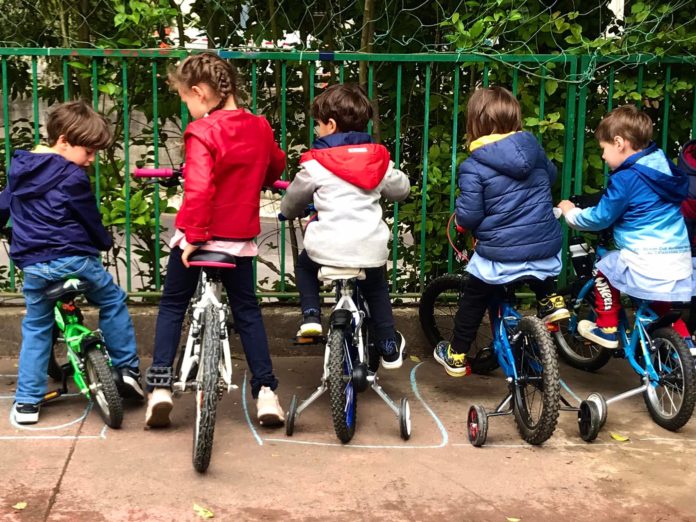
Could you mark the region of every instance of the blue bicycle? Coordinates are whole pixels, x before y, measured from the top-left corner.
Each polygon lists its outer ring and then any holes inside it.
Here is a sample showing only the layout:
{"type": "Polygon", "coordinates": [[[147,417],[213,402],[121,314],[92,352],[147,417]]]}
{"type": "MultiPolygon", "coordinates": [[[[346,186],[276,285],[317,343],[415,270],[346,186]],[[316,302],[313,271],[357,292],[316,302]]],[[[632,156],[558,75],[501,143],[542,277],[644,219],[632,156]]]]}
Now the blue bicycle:
{"type": "MultiPolygon", "coordinates": [[[[585,441],[594,440],[607,419],[607,408],[609,404],[637,395],[642,394],[653,421],[665,429],[676,431],[685,425],[691,418],[696,402],[696,372],[692,355],[684,340],[671,326],[679,317],[679,312],[674,312],[661,317],[651,309],[649,301],[634,298],[634,319],[630,322],[624,308],[620,312],[618,331],[619,349],[609,349],[598,346],[580,336],[577,329],[580,319],[595,321],[593,268],[598,260],[609,252],[607,246],[611,238],[610,231],[601,231],[598,236],[594,252],[584,246],[587,258],[573,264],[579,277],[567,302],[572,305],[572,313],[570,318],[555,335],[559,352],[572,365],[578,368],[593,371],[602,367],[613,357],[625,358],[640,378],[641,385],[606,400],[600,393],[593,393],[581,403],[578,415],[581,435],[585,441]]],[[[574,242],[574,246],[582,245],[583,241],[579,239],[574,242]]]]}
{"type": "Polygon", "coordinates": [[[492,417],[513,414],[520,435],[527,442],[534,445],[542,444],[552,436],[558,420],[560,395],[560,379],[555,347],[546,325],[536,316],[522,316],[515,308],[515,291],[528,280],[524,278],[505,286],[499,299],[491,303],[489,310],[493,336],[492,344],[498,363],[505,374],[509,389],[508,394],[490,414],[482,405],[471,405],[467,418],[468,440],[476,447],[482,446],[487,439],[488,419],[492,417]]]}

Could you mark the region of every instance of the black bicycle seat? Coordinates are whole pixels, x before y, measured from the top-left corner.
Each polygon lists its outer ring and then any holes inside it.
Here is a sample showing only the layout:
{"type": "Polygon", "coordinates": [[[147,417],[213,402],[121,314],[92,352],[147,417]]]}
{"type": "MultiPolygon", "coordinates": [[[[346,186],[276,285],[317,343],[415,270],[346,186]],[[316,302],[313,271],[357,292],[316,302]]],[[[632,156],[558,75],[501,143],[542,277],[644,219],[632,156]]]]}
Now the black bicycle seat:
{"type": "Polygon", "coordinates": [[[56,301],[68,297],[67,300],[85,292],[89,287],[89,282],[75,278],[70,278],[65,280],[55,282],[49,286],[44,290],[44,294],[48,300],[56,301]]]}
{"type": "Polygon", "coordinates": [[[199,249],[190,255],[188,259],[190,265],[195,266],[215,268],[235,268],[237,262],[235,257],[226,253],[217,251],[201,250],[199,249]]]}

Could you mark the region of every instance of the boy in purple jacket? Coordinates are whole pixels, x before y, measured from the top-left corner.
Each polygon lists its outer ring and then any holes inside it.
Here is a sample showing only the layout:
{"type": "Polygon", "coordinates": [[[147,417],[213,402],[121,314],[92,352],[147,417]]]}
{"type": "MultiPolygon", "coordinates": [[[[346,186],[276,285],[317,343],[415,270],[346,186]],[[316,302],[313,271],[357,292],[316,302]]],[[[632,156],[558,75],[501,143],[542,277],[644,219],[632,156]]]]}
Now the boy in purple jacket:
{"type": "Polygon", "coordinates": [[[47,368],[52,344],[53,302],[45,297],[44,290],[53,283],[73,276],[90,284],[85,294],[89,302],[100,308],[100,325],[117,375],[116,382],[123,397],[143,398],[133,325],[126,306],[126,295],[104,268],[99,257],[100,250],[108,250],[112,245],[112,240],[102,224],[101,219],[85,168],[94,162],[96,151],[107,147],[111,140],[111,133],[106,120],[82,101],[59,104],[49,115],[47,121],[48,147],[40,146],[32,151],[15,151],[8,175],[8,185],[0,195],[0,228],[12,217],[11,258],[24,273],[23,292],[26,304],[26,314],[22,324],[22,345],[20,354],[16,395],[12,415],[17,424],[32,424],[38,422],[40,404],[47,390],[47,368]]]}

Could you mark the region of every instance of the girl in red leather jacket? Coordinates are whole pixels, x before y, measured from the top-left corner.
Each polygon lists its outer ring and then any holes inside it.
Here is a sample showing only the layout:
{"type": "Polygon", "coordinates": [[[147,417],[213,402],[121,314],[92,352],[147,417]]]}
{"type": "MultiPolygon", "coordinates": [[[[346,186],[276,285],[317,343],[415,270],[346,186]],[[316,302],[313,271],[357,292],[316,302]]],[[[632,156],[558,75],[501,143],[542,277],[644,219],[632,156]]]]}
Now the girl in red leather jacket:
{"type": "Polygon", "coordinates": [[[148,387],[151,391],[146,414],[146,424],[151,427],[167,426],[172,407],[171,390],[172,367],[180,339],[183,319],[189,302],[196,288],[201,267],[188,266],[188,257],[199,248],[224,252],[236,257],[236,268],[223,270],[223,278],[235,324],[241,339],[251,374],[252,395],[257,401],[258,420],[264,425],[282,425],[284,421],[283,411],[274,392],[278,383],[274,375],[260,309],[256,298],[252,264],[257,248],[253,240],[260,232],[259,210],[261,189],[278,180],[285,166],[285,155],[275,142],[272,129],[266,119],[238,107],[236,99],[236,71],[230,63],[211,53],[188,56],[169,76],[169,83],[176,89],[195,121],[189,124],[184,133],[185,153],[185,177],[184,199],[175,221],[176,231],[170,243],[171,251],[157,322],[152,366],[148,371],[148,387]]]}

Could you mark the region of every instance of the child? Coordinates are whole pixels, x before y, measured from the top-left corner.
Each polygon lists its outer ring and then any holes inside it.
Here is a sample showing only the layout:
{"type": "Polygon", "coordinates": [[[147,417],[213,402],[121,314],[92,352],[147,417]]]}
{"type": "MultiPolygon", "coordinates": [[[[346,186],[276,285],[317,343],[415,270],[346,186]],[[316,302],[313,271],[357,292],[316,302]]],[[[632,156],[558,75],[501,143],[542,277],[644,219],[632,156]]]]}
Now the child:
{"type": "Polygon", "coordinates": [[[257,417],[264,426],[282,425],[284,421],[283,411],[274,392],[278,383],[274,375],[260,308],[256,297],[252,260],[257,254],[257,247],[253,240],[260,232],[259,208],[261,187],[269,186],[280,177],[285,165],[285,156],[274,141],[273,132],[266,119],[238,107],[236,101],[236,71],[230,63],[210,53],[187,57],[169,76],[170,82],[176,89],[195,121],[187,126],[184,136],[186,158],[184,200],[175,220],[176,232],[170,243],[171,250],[166,278],[157,319],[152,367],[148,371],[148,386],[152,388],[146,414],[146,425],[152,427],[168,425],[172,407],[171,388],[172,367],[178,348],[184,316],[198,282],[201,267],[188,267],[188,257],[199,248],[225,252],[236,257],[236,268],[222,271],[222,276],[236,327],[239,332],[251,375],[252,396],[257,400],[257,417]]]}
{"type": "MultiPolygon", "coordinates": [[[[691,243],[692,266],[696,266],[696,140],[691,140],[682,146],[678,162],[678,168],[688,175],[689,183],[688,197],[682,202],[681,209],[687,228],[687,230],[691,243]]],[[[696,347],[691,336],[696,332],[696,281],[694,281],[694,295],[691,299],[688,320],[686,325],[688,336],[684,336],[691,350],[692,354],[696,356],[696,347]]]]}
{"type": "Polygon", "coordinates": [[[679,206],[688,194],[688,177],[674,166],[652,141],[653,125],[649,116],[632,105],[624,105],[610,112],[600,123],[595,133],[603,152],[602,157],[612,171],[607,189],[597,206],[584,209],[575,208],[572,202],[562,201],[559,205],[569,226],[579,230],[596,231],[613,226],[614,241],[619,250],[613,251],[599,261],[595,290],[597,322],[579,321],[578,332],[585,338],[605,348],[618,348],[617,328],[620,305],[619,291],[636,298],[654,301],[689,301],[692,293],[692,265],[688,234],[679,206]]]}
{"type": "Polygon", "coordinates": [[[281,202],[281,212],[289,219],[301,216],[307,205],[313,202],[319,218],[308,225],[304,239],[305,250],[300,254],[295,270],[303,317],[298,336],[320,336],[322,331],[321,325],[318,271],[321,266],[365,268],[366,279],[357,282],[369,306],[375,329],[374,334],[381,357],[381,366],[388,370],[401,367],[405,339],[394,328],[394,321],[384,269],[388,256],[389,229],[382,219],[381,197],[391,201],[403,201],[410,193],[410,183],[405,174],[395,168],[384,145],[373,144],[370,135],[364,132],[373,113],[371,103],[361,88],[354,84],[337,84],[329,87],[313,101],[311,111],[318,124],[318,137],[310,151],[302,155],[300,169],[281,202]]]}
{"type": "Polygon", "coordinates": [[[39,146],[31,152],[15,151],[8,176],[8,186],[0,196],[0,207],[3,211],[2,225],[11,214],[13,227],[10,254],[16,265],[24,271],[23,292],[26,304],[26,315],[22,323],[22,342],[13,415],[16,422],[26,424],[38,423],[40,404],[47,390],[47,369],[52,344],[53,314],[54,303],[44,297],[43,291],[54,282],[73,277],[89,282],[91,287],[85,294],[89,302],[100,307],[100,325],[111,359],[119,392],[126,397],[143,398],[133,325],[126,307],[126,295],[103,267],[99,255],[99,250],[109,250],[113,241],[103,226],[85,169],[94,161],[96,151],[107,147],[111,140],[111,133],[106,120],[82,101],[59,104],[49,113],[47,122],[48,146],[39,146]]]}
{"type": "Polygon", "coordinates": [[[561,232],[559,224],[553,213],[551,190],[557,171],[533,135],[528,132],[521,132],[521,111],[519,103],[509,91],[501,87],[478,89],[470,98],[467,108],[467,139],[471,154],[459,167],[459,195],[456,202],[456,223],[472,232],[477,241],[476,250],[467,267],[469,275],[455,318],[452,342],[442,341],[434,348],[434,356],[450,376],[461,377],[472,373],[466,357],[490,301],[503,293],[503,285],[524,277],[533,278],[529,285],[537,296],[539,316],[547,323],[570,317],[562,297],[555,294],[555,278],[561,271],[561,232]]]}

